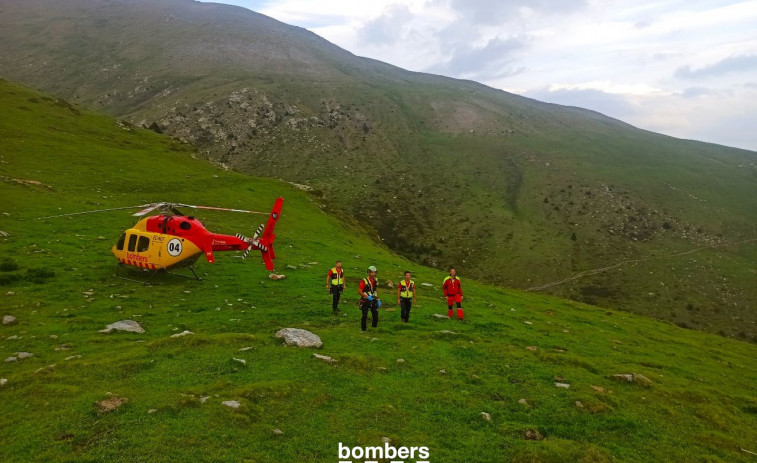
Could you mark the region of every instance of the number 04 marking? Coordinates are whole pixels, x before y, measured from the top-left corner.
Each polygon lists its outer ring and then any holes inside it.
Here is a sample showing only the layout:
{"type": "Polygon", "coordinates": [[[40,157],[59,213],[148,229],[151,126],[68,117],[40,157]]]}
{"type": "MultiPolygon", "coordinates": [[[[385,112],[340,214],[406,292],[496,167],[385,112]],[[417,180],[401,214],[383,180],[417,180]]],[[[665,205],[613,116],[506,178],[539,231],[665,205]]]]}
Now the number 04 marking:
{"type": "Polygon", "coordinates": [[[180,255],[182,251],[182,244],[180,240],[175,238],[169,241],[167,245],[167,250],[170,255],[175,257],[180,255]]]}

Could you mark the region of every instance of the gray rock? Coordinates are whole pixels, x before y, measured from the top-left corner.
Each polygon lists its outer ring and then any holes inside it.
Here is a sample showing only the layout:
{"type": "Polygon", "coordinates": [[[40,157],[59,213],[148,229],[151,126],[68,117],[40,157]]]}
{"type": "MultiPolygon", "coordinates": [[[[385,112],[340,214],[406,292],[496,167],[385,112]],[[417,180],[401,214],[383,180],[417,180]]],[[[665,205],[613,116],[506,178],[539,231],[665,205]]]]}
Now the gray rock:
{"type": "Polygon", "coordinates": [[[524,398],[520,398],[522,399],[519,399],[518,403],[526,406],[530,406],[529,402],[524,398]]]}
{"type": "Polygon", "coordinates": [[[231,359],[233,360],[240,363],[244,365],[246,365],[246,361],[245,359],[233,358],[231,359]]]}
{"type": "Polygon", "coordinates": [[[32,357],[34,356],[34,354],[29,352],[19,352],[15,354],[19,360],[20,360],[32,357]]]}
{"type": "Polygon", "coordinates": [[[3,325],[6,325],[14,323],[17,321],[16,317],[15,317],[11,315],[4,315],[2,321],[3,325]]]}
{"type": "Polygon", "coordinates": [[[123,320],[112,323],[111,325],[107,325],[105,329],[98,331],[101,333],[109,333],[113,331],[123,331],[139,333],[144,333],[145,331],[137,322],[130,320],[123,320]]]}
{"type": "Polygon", "coordinates": [[[183,336],[195,334],[193,332],[186,330],[185,331],[171,335],[172,338],[182,337],[183,336]]]}
{"type": "Polygon", "coordinates": [[[399,358],[398,360],[397,358],[397,363],[405,363],[405,360],[401,358],[399,358]]]}
{"type": "Polygon", "coordinates": [[[204,404],[210,397],[211,396],[204,396],[199,399],[200,403],[203,403],[204,404]]]}
{"type": "Polygon", "coordinates": [[[482,417],[485,421],[490,422],[492,421],[491,415],[488,413],[486,412],[482,412],[480,413],[482,417]]]}
{"type": "Polygon", "coordinates": [[[15,362],[19,359],[18,358],[14,356],[11,356],[5,359],[5,361],[6,363],[15,362]]]}
{"type": "Polygon", "coordinates": [[[1,378],[0,381],[0,387],[6,385],[8,381],[6,378],[1,378]]]}
{"type": "Polygon", "coordinates": [[[67,357],[63,360],[68,361],[81,358],[83,356],[79,355],[75,355],[67,357]]]}
{"type": "Polygon", "coordinates": [[[441,314],[435,313],[432,316],[432,317],[440,319],[449,319],[448,315],[441,314]]]}
{"type": "Polygon", "coordinates": [[[229,400],[231,401],[226,401],[222,402],[222,405],[224,405],[233,409],[238,409],[241,405],[238,401],[234,400],[229,400]]]}
{"type": "Polygon", "coordinates": [[[559,388],[569,389],[570,388],[570,384],[565,383],[555,382],[555,386],[559,388]]]}
{"type": "Polygon", "coordinates": [[[442,330],[438,332],[444,334],[450,334],[455,335],[458,333],[448,330],[442,330]]]}
{"type": "Polygon", "coordinates": [[[320,337],[306,330],[294,328],[286,328],[278,331],[275,335],[276,338],[283,338],[286,344],[290,346],[305,347],[310,347],[321,348],[323,344],[320,337]]]}
{"type": "Polygon", "coordinates": [[[618,374],[610,375],[609,378],[617,381],[634,383],[638,384],[642,386],[652,386],[654,383],[650,379],[643,375],[634,373],[632,374],[618,374]]]}
{"type": "Polygon", "coordinates": [[[284,434],[283,431],[277,428],[276,428],[272,430],[273,434],[278,435],[282,435],[284,434]]]}

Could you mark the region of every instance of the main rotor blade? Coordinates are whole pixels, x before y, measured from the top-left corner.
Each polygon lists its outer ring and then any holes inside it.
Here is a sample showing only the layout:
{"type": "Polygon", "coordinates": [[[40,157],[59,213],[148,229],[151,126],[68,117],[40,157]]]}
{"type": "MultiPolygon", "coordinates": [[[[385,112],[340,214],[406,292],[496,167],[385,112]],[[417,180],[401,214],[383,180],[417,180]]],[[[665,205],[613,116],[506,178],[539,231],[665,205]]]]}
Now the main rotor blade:
{"type": "Polygon", "coordinates": [[[266,215],[269,213],[263,212],[253,211],[237,209],[225,208],[205,206],[201,206],[184,204],[174,204],[174,206],[179,207],[187,207],[197,209],[201,209],[223,211],[236,212],[254,214],[261,214],[266,215]]]}
{"type": "Polygon", "coordinates": [[[149,213],[158,208],[163,207],[169,205],[166,203],[153,203],[155,204],[143,205],[147,207],[131,215],[135,216],[140,217],[149,213]]]}
{"type": "Polygon", "coordinates": [[[95,213],[113,211],[131,209],[148,206],[146,205],[139,205],[135,206],[130,206],[126,207],[112,208],[97,210],[86,211],[73,213],[64,214],[42,217],[38,218],[38,220],[62,217],[79,215],[95,213]]]}

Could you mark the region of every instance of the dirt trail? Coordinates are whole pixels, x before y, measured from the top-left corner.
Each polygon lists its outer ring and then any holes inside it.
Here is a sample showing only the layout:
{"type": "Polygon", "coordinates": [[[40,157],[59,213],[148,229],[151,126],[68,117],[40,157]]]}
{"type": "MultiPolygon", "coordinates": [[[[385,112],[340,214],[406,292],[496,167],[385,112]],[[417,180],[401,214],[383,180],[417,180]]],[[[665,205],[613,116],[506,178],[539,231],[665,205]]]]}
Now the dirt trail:
{"type": "Polygon", "coordinates": [[[750,243],[757,242],[757,238],[750,239],[737,242],[724,243],[692,249],[684,252],[636,259],[622,261],[611,266],[588,270],[580,272],[570,277],[557,281],[538,286],[527,288],[526,291],[539,291],[587,276],[600,273],[617,268],[626,264],[638,263],[658,259],[664,259],[678,257],[695,253],[708,249],[746,244],[750,243]]]}

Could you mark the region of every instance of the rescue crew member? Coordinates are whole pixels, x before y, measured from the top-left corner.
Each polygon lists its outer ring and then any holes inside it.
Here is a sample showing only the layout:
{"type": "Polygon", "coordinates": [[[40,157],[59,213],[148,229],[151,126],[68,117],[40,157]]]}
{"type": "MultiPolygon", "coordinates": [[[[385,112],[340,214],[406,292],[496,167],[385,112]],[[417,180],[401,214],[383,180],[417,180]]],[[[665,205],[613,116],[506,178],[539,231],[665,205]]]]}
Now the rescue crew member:
{"type": "Polygon", "coordinates": [[[453,310],[453,304],[456,303],[458,320],[463,321],[463,312],[462,305],[463,293],[461,287],[460,279],[456,275],[456,271],[454,267],[450,267],[449,276],[444,279],[442,287],[444,296],[447,300],[448,308],[448,317],[452,318],[454,313],[453,310]]]}
{"type": "Polygon", "coordinates": [[[368,276],[362,279],[359,285],[358,292],[361,297],[359,305],[362,312],[361,325],[362,332],[367,329],[367,314],[370,309],[372,316],[372,327],[377,327],[378,321],[378,310],[381,306],[381,301],[378,299],[376,274],[377,270],[375,266],[370,266],[367,270],[368,276]]]}
{"type": "Polygon", "coordinates": [[[412,305],[416,300],[415,284],[411,277],[411,271],[404,271],[404,280],[401,280],[397,287],[398,291],[397,292],[398,304],[401,308],[401,317],[403,322],[406,323],[409,321],[409,315],[412,305]]]}
{"type": "Polygon", "coordinates": [[[339,312],[338,305],[341,294],[346,288],[346,284],[344,278],[341,261],[336,261],[335,266],[329,270],[327,277],[326,286],[327,289],[333,298],[332,305],[333,314],[337,316],[339,312]]]}

